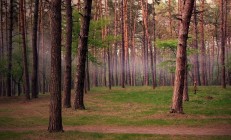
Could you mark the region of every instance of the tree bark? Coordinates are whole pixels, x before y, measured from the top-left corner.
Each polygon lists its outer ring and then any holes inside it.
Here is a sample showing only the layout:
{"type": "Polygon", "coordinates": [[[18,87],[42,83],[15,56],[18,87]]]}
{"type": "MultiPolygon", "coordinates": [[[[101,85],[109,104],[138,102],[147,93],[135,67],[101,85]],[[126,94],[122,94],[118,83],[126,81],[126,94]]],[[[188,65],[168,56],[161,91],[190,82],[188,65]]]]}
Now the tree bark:
{"type": "Polygon", "coordinates": [[[72,68],[71,63],[72,55],[71,51],[72,41],[72,11],[71,0],[67,0],[65,1],[66,3],[66,41],[65,58],[65,65],[64,82],[64,92],[63,107],[67,108],[71,107],[71,83],[72,79],[71,74],[72,68]]]}
{"type": "Polygon", "coordinates": [[[61,132],[63,131],[62,120],[62,110],[61,87],[61,32],[62,34],[61,25],[61,0],[51,0],[50,3],[50,16],[51,20],[50,24],[51,30],[51,60],[50,89],[50,103],[49,122],[48,131],[51,132],[61,132]]]}
{"type": "Polygon", "coordinates": [[[38,88],[38,61],[37,44],[37,39],[38,23],[38,18],[39,4],[39,0],[35,0],[34,15],[33,27],[32,40],[32,45],[33,59],[32,76],[32,81],[31,79],[32,85],[32,98],[38,98],[38,91],[39,93],[38,88]]]}
{"type": "Polygon", "coordinates": [[[84,90],[85,69],[86,59],[88,48],[88,40],[89,28],[90,24],[91,12],[92,0],[85,0],[84,3],[84,11],[81,24],[81,29],[79,37],[78,52],[77,70],[76,75],[76,80],[75,95],[74,108],[77,109],[85,109],[84,102],[83,92],[84,90]]]}
{"type": "Polygon", "coordinates": [[[183,94],[184,84],[185,74],[186,54],[186,50],[188,35],[189,28],[190,22],[191,17],[194,3],[194,0],[186,0],[183,6],[182,13],[182,18],[181,20],[179,33],[178,40],[176,64],[175,80],[174,84],[174,88],[172,100],[171,113],[183,113],[183,104],[182,106],[183,94]]]}

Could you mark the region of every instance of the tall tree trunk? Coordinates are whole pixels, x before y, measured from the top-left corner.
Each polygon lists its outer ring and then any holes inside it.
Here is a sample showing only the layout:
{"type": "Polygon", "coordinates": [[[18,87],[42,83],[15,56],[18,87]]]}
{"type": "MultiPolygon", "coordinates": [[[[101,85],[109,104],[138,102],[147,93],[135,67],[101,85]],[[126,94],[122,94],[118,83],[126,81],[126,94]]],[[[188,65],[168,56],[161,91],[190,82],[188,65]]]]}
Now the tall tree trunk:
{"type": "MultiPolygon", "coordinates": [[[[193,57],[193,65],[194,63],[193,68],[194,80],[193,84],[195,82],[199,85],[201,85],[200,79],[199,64],[198,54],[197,52],[195,55],[194,53],[193,57]]],[[[193,33],[194,31],[193,46],[196,51],[197,49],[197,51],[198,52],[198,34],[197,21],[196,5],[196,0],[194,3],[194,12],[193,16],[194,18],[193,22],[194,24],[194,28],[193,33]]]]}
{"type": "MultiPolygon", "coordinates": [[[[45,48],[44,43],[44,21],[42,17],[41,20],[40,26],[42,27],[40,27],[41,31],[41,41],[42,53],[41,57],[42,55],[42,71],[41,69],[42,73],[42,92],[44,95],[46,90],[45,77],[46,79],[45,74],[45,70],[44,55],[45,51],[44,46],[45,48]]],[[[44,13],[44,4],[42,0],[41,3],[41,7],[40,16],[43,17],[44,13]]]]}
{"type": "Polygon", "coordinates": [[[206,51],[205,47],[204,32],[204,13],[203,15],[204,9],[204,2],[205,4],[204,0],[200,1],[202,2],[201,5],[201,11],[203,11],[201,14],[201,20],[200,18],[201,22],[200,26],[201,36],[201,70],[202,84],[203,86],[207,85],[206,74],[206,51]]]}
{"type": "Polygon", "coordinates": [[[137,17],[137,13],[135,13],[135,17],[133,23],[133,29],[132,33],[131,37],[132,35],[131,46],[131,61],[132,59],[131,63],[131,67],[132,67],[131,72],[132,74],[131,73],[132,77],[131,75],[132,79],[132,85],[135,86],[136,84],[136,67],[135,63],[136,59],[135,50],[135,35],[136,29],[137,17]]]}
{"type": "MultiPolygon", "coordinates": [[[[8,54],[7,54],[8,56],[7,57],[8,65],[7,72],[8,70],[7,75],[7,96],[11,96],[12,93],[11,92],[12,87],[11,83],[12,77],[12,45],[13,29],[13,8],[14,8],[13,4],[13,0],[10,0],[10,10],[9,14],[10,13],[9,17],[10,21],[9,26],[9,37],[8,52],[7,50],[8,54]]],[[[6,27],[6,32],[8,32],[7,29],[6,27]]],[[[6,12],[8,12],[7,10],[6,12]]]]}
{"type": "MultiPolygon", "coordinates": [[[[2,61],[4,56],[3,57],[4,43],[3,28],[4,24],[3,23],[3,2],[5,1],[2,0],[0,6],[0,18],[1,16],[0,20],[1,24],[0,22],[1,25],[0,26],[1,36],[0,41],[1,39],[0,48],[0,61],[2,61]]],[[[3,94],[2,92],[3,90],[3,76],[4,76],[1,72],[0,77],[0,96],[4,95],[3,94]]]]}
{"type": "Polygon", "coordinates": [[[189,28],[190,22],[191,17],[194,3],[194,0],[185,0],[185,3],[181,6],[183,6],[182,11],[182,16],[179,33],[178,40],[176,64],[175,80],[174,85],[174,90],[172,100],[171,113],[183,113],[183,103],[182,105],[183,95],[184,84],[185,74],[186,54],[186,50],[188,35],[189,28]]]}
{"type": "MultiPolygon", "coordinates": [[[[8,27],[9,25],[8,20],[5,20],[5,30],[6,28],[5,33],[5,42],[7,54],[6,55],[7,58],[5,59],[8,59],[8,54],[10,54],[8,48],[9,48],[8,46],[8,42],[9,36],[8,35],[9,31],[8,33],[8,27]]],[[[8,87],[7,83],[8,73],[6,76],[6,79],[4,79],[3,86],[3,96],[7,96],[7,91],[8,87]]],[[[8,12],[5,12],[5,19],[6,19],[10,18],[8,16],[8,12]]],[[[5,11],[8,11],[8,6],[9,5],[5,4],[5,11]]],[[[9,62],[8,65],[9,67],[9,62]]],[[[5,2],[6,4],[6,1],[5,2]]]]}
{"type": "Polygon", "coordinates": [[[153,68],[154,66],[153,73],[154,73],[153,78],[153,88],[155,88],[156,84],[156,50],[157,52],[156,47],[156,43],[155,45],[156,41],[156,24],[155,19],[156,21],[155,16],[156,16],[155,9],[155,0],[153,0],[153,42],[154,40],[153,45],[153,50],[154,48],[153,55],[153,68]]]}
{"type": "MultiPolygon", "coordinates": [[[[114,64],[115,66],[114,65],[115,71],[115,85],[118,86],[118,54],[117,53],[118,45],[117,41],[115,41],[115,45],[114,56],[114,62],[115,60],[114,64]]],[[[115,17],[114,21],[115,19],[114,30],[114,34],[117,38],[118,31],[117,27],[118,25],[118,21],[117,23],[118,18],[117,9],[117,0],[115,0],[115,17]]]]}
{"type": "Polygon", "coordinates": [[[148,77],[148,56],[149,40],[148,25],[147,5],[145,1],[146,0],[141,0],[141,6],[142,10],[143,22],[144,38],[143,41],[144,39],[144,85],[148,86],[148,81],[149,83],[148,79],[149,75],[148,77]]]}
{"type": "Polygon", "coordinates": [[[50,24],[51,30],[51,60],[50,89],[50,108],[48,132],[61,132],[63,131],[62,120],[62,112],[61,85],[61,36],[62,32],[61,27],[61,19],[62,21],[61,14],[61,0],[51,0],[50,3],[50,16],[51,20],[50,24]]]}
{"type": "Polygon", "coordinates": [[[220,0],[220,22],[221,20],[220,27],[220,34],[221,48],[220,46],[221,50],[221,82],[222,88],[226,88],[225,67],[225,36],[224,31],[225,33],[224,26],[224,1],[226,0],[220,0]]]}
{"type": "Polygon", "coordinates": [[[20,0],[20,13],[21,17],[20,15],[21,19],[21,32],[22,38],[23,44],[22,42],[23,48],[23,65],[24,75],[23,73],[24,84],[26,99],[28,100],[30,99],[30,95],[29,78],[28,66],[27,55],[26,37],[25,26],[25,18],[24,11],[25,13],[24,8],[24,2],[25,2],[24,0],[20,0]]]}
{"type": "Polygon", "coordinates": [[[32,85],[32,98],[37,98],[38,96],[38,91],[39,93],[38,88],[38,62],[37,45],[37,39],[38,23],[38,18],[39,4],[39,0],[35,0],[34,15],[33,27],[32,38],[32,45],[33,59],[32,76],[32,81],[31,79],[32,85]]]}
{"type": "Polygon", "coordinates": [[[85,109],[83,97],[84,86],[85,72],[85,67],[87,54],[88,48],[88,40],[89,28],[90,24],[91,12],[92,0],[85,0],[84,3],[84,10],[81,25],[81,29],[79,37],[78,52],[77,70],[76,75],[76,80],[75,95],[74,108],[77,109],[85,109]]]}
{"type": "Polygon", "coordinates": [[[121,70],[121,84],[122,88],[125,88],[125,34],[124,32],[125,28],[124,30],[125,22],[125,9],[124,11],[125,7],[125,3],[128,1],[126,0],[122,0],[122,6],[121,4],[122,10],[122,14],[121,12],[122,16],[121,15],[122,19],[122,23],[121,27],[122,26],[121,30],[122,38],[122,52],[121,56],[122,54],[121,61],[121,65],[122,63],[121,70]]]}
{"type": "Polygon", "coordinates": [[[72,82],[71,73],[72,68],[71,63],[72,55],[71,51],[72,41],[72,11],[71,0],[66,0],[66,25],[66,41],[65,58],[65,65],[64,82],[64,92],[63,107],[67,108],[71,107],[71,80],[72,82]]]}

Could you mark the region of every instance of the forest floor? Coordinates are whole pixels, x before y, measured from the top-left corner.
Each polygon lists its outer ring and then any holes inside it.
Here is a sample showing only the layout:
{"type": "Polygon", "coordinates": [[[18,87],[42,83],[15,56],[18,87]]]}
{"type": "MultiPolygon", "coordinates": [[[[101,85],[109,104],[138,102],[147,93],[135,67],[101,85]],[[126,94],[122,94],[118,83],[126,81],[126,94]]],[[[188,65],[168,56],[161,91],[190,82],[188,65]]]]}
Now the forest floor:
{"type": "Polygon", "coordinates": [[[100,88],[94,88],[85,95],[85,102],[86,110],[74,110],[73,108],[65,109],[63,107],[63,125],[65,133],[59,134],[51,134],[47,132],[48,119],[49,113],[49,94],[40,95],[38,99],[33,99],[30,101],[25,101],[23,97],[0,97],[0,139],[76,139],[77,136],[80,139],[231,139],[231,86],[226,89],[222,89],[219,87],[199,87],[199,92],[195,95],[190,87],[189,90],[190,101],[184,103],[184,110],[185,114],[173,114],[169,113],[169,107],[171,103],[172,87],[159,87],[154,90],[149,87],[127,87],[125,90],[118,87],[111,90],[102,87],[100,88]]]}
{"type": "MultiPolygon", "coordinates": [[[[152,127],[154,126],[149,127],[135,126],[98,126],[88,125],[84,125],[82,126],[66,126],[64,127],[64,131],[75,131],[84,132],[103,133],[126,134],[152,134],[171,135],[187,135],[206,136],[231,136],[231,126],[225,125],[227,126],[213,126],[213,128],[209,127],[200,127],[194,128],[196,127],[174,126],[167,126],[161,127],[163,126],[158,126],[152,127]]],[[[40,127],[26,128],[0,128],[0,131],[12,131],[16,132],[31,131],[46,130],[48,126],[38,126],[40,127]]]]}

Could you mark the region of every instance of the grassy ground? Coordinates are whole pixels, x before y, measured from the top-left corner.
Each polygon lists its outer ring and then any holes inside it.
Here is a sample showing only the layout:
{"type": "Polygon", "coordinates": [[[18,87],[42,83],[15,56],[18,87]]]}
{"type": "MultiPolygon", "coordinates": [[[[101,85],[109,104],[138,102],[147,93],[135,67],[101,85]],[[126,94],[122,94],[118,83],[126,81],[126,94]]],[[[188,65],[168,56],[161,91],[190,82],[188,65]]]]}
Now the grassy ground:
{"type": "MultiPolygon", "coordinates": [[[[130,87],[123,89],[118,87],[111,90],[102,87],[100,88],[93,88],[90,92],[85,95],[85,102],[86,110],[82,111],[80,110],[76,111],[72,109],[63,109],[63,126],[90,125],[98,125],[121,126],[181,126],[198,127],[231,126],[231,86],[226,89],[222,89],[219,87],[199,87],[199,92],[195,95],[190,87],[189,90],[190,101],[184,103],[184,112],[187,114],[181,115],[170,114],[168,113],[171,103],[172,91],[172,87],[159,87],[153,90],[149,87],[130,87]]],[[[49,95],[42,95],[37,99],[32,100],[28,102],[24,102],[24,97],[13,97],[9,98],[5,97],[0,97],[0,128],[23,128],[42,126],[46,126],[48,123],[49,95]]],[[[162,139],[167,139],[171,138],[176,139],[181,139],[183,136],[153,135],[118,134],[108,135],[110,134],[88,133],[84,133],[69,131],[62,134],[49,134],[46,132],[26,131],[22,132],[10,132],[6,131],[4,132],[0,132],[0,139],[17,138],[28,139],[26,138],[35,136],[34,133],[38,134],[37,137],[43,137],[53,139],[59,138],[62,139],[68,138],[73,140],[77,136],[81,139],[135,139],[144,138],[151,139],[155,138],[162,139]]],[[[210,139],[211,137],[192,137],[192,139],[210,139]]],[[[226,139],[228,137],[218,137],[226,139]]]]}

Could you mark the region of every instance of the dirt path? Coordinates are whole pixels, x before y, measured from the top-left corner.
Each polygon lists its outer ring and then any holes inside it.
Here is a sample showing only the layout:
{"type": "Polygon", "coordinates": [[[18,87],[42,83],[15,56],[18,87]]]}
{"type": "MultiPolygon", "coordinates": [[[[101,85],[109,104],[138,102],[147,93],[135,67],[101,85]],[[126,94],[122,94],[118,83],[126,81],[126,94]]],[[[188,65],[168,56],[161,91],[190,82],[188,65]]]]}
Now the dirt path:
{"type": "MultiPolygon", "coordinates": [[[[214,128],[210,127],[201,127],[197,128],[187,127],[178,126],[174,127],[173,126],[163,127],[154,127],[152,126],[148,127],[144,127],[124,126],[93,126],[87,125],[85,126],[66,126],[64,127],[64,131],[71,131],[90,132],[107,133],[126,134],[158,134],[177,135],[204,135],[215,136],[227,135],[231,136],[231,126],[215,127],[214,128]]],[[[0,128],[0,131],[18,131],[37,130],[45,130],[48,128],[44,126],[38,126],[40,127],[26,128],[0,128]]]]}

